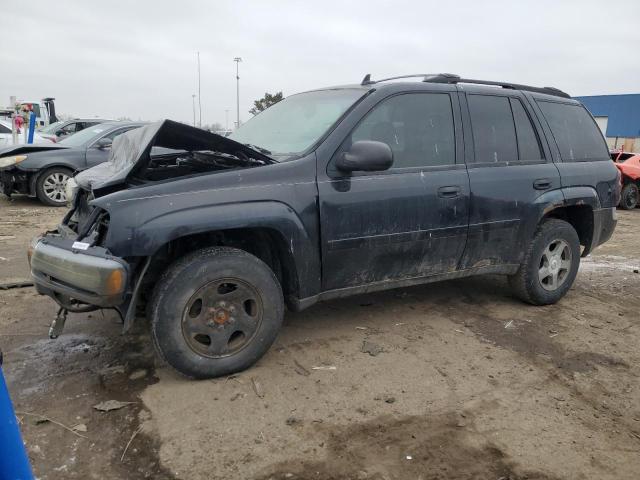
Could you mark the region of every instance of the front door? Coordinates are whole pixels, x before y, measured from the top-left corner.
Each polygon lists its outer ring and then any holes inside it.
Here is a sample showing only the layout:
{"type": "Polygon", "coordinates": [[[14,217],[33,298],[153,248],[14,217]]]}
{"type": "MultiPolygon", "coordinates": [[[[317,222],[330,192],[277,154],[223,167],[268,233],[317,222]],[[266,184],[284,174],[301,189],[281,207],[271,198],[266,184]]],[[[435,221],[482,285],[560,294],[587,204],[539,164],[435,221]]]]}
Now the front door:
{"type": "Polygon", "coordinates": [[[328,181],[318,181],[321,228],[323,272],[323,291],[376,283],[382,283],[455,271],[465,246],[468,221],[469,197],[469,181],[462,154],[462,140],[458,101],[455,92],[413,92],[395,95],[382,100],[360,121],[335,154],[327,169],[328,181]],[[357,140],[373,140],[387,143],[394,153],[394,164],[388,171],[343,173],[335,169],[335,160],[357,140]]]}

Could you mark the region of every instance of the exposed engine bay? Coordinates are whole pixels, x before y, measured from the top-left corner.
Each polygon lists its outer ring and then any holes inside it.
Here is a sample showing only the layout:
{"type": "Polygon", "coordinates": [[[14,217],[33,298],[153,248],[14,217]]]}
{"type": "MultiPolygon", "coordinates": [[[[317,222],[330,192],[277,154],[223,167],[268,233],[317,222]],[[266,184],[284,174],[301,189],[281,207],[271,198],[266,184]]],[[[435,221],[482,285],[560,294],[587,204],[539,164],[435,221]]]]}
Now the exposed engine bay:
{"type": "Polygon", "coordinates": [[[114,139],[110,156],[108,161],[81,172],[73,180],[79,188],[92,192],[96,198],[131,185],[136,185],[225,170],[256,167],[275,163],[275,160],[259,149],[243,144],[222,136],[170,120],[166,120],[135,129],[118,136],[114,139]]]}
{"type": "Polygon", "coordinates": [[[265,165],[265,161],[252,158],[241,151],[235,155],[209,150],[202,151],[186,151],[156,155],[152,154],[149,163],[134,177],[136,181],[159,181],[179,177],[210,172],[214,171],[265,165]]]}

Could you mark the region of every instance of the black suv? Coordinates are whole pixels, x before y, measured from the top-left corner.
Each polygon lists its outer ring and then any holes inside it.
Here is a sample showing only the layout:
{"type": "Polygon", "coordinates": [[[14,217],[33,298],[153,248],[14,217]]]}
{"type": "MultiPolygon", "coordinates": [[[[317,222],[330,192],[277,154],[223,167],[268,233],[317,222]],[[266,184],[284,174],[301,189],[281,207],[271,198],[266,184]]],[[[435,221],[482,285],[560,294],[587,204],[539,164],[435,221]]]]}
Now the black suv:
{"type": "Polygon", "coordinates": [[[137,311],[146,305],[156,349],[169,364],[187,376],[202,378],[229,374],[249,367],[266,352],[277,336],[286,307],[298,311],[319,301],[356,294],[478,274],[506,274],[517,297],[536,305],[552,304],[562,298],[574,282],[581,258],[610,238],[615,227],[621,182],[595,121],[581,104],[557,89],[465,79],[446,73],[371,81],[369,75],[358,85],[322,89],[290,96],[252,119],[227,138],[167,120],[126,133],[114,140],[110,161],[78,174],[70,184],[73,206],[58,229],[34,240],[30,250],[31,271],[38,291],[55,299],[62,308],[49,334],[59,335],[66,312],[111,307],[120,312],[127,331],[137,311]]]}

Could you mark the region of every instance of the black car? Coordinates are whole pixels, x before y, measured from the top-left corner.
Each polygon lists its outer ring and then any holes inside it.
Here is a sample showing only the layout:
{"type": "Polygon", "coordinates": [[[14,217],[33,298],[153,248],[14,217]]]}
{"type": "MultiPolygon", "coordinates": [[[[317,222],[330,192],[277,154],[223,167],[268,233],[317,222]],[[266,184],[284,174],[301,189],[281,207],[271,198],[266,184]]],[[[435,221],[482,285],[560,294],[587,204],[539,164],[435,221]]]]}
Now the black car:
{"type": "Polygon", "coordinates": [[[144,302],[151,319],[153,341],[161,357],[184,375],[201,378],[225,375],[249,367],[270,348],[282,323],[284,307],[299,311],[319,301],[361,293],[480,274],[505,274],[516,296],[534,305],[554,304],[564,296],[575,280],[581,258],[609,239],[616,225],[616,208],[620,195],[620,178],[595,121],[580,103],[556,89],[465,79],[445,73],[397,82],[364,80],[358,85],[325,89],[294,95],[263,111],[228,138],[166,120],[116,138],[111,161],[76,175],[72,208],[58,229],[34,240],[30,250],[31,273],[39,293],[53,297],[62,309],[49,334],[59,335],[67,312],[114,307],[122,316],[126,331],[144,302]]]}
{"type": "Polygon", "coordinates": [[[111,122],[111,120],[105,119],[91,118],[93,119],[72,119],[64,121],[59,121],[49,125],[38,131],[39,135],[52,141],[57,142],[65,138],[81,131],[85,129],[102,123],[111,122]]]}
{"type": "Polygon", "coordinates": [[[40,144],[16,146],[0,150],[0,191],[9,197],[14,193],[36,196],[43,203],[53,206],[63,206],[67,204],[65,188],[68,180],[74,172],[85,170],[108,160],[113,139],[130,130],[140,127],[143,123],[121,122],[108,122],[84,129],[80,132],[62,140],[56,144],[40,144]]]}

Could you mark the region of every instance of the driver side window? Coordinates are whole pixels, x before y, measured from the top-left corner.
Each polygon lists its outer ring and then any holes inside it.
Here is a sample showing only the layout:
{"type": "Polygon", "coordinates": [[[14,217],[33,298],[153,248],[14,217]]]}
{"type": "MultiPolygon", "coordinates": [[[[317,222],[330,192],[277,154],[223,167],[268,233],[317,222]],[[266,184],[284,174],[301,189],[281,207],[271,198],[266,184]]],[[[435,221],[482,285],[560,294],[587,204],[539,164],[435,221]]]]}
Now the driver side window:
{"type": "Polygon", "coordinates": [[[455,164],[455,143],[454,124],[451,100],[447,93],[411,93],[398,95],[385,100],[372,109],[352,133],[348,145],[361,140],[372,140],[386,143],[394,153],[393,169],[417,167],[451,165],[455,164]]]}
{"type": "Polygon", "coordinates": [[[76,132],[76,123],[70,123],[62,128],[62,131],[64,135],[67,135],[72,134],[76,132]]]}

